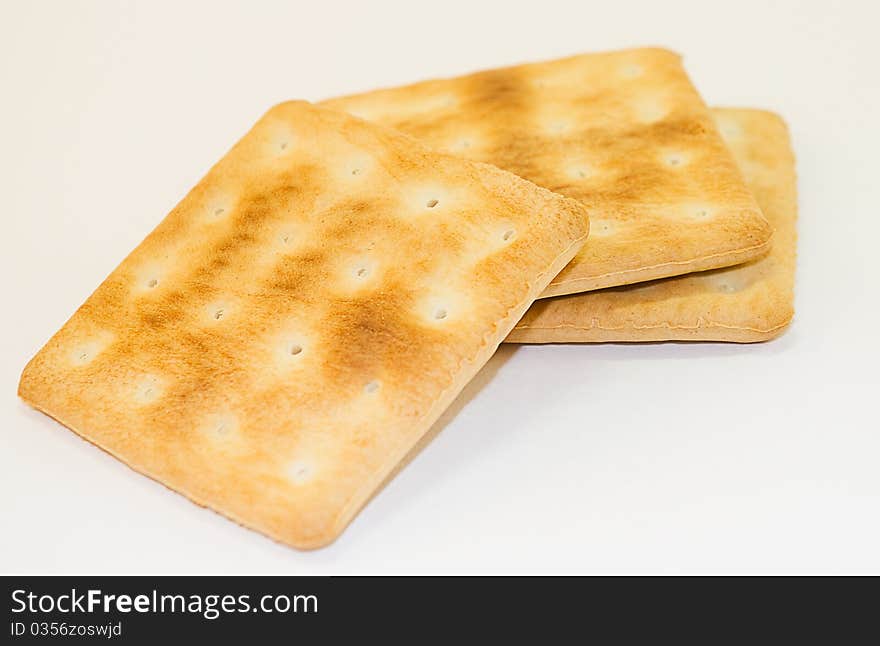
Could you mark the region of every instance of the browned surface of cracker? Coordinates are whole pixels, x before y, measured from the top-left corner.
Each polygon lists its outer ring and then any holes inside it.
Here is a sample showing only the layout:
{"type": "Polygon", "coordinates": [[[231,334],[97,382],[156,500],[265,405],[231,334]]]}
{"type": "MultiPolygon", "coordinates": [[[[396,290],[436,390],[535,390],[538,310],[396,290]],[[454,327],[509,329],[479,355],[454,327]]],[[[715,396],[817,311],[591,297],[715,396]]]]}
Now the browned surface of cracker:
{"type": "Polygon", "coordinates": [[[572,262],[555,278],[542,296],[573,293],[731,265],[760,256],[768,247],[771,231],[743,181],[704,104],[685,73],[678,55],[663,49],[647,48],[582,56],[487,71],[452,79],[436,80],[329,100],[323,104],[402,130],[438,149],[498,166],[588,205],[592,224],[590,241],[572,262]]]}
{"type": "Polygon", "coordinates": [[[588,232],[584,207],[495,168],[428,151],[409,137],[335,112],[292,101],[271,109],[120,265],[26,367],[18,391],[25,400],[140,471],[193,499],[280,541],[305,549],[333,541],[381,482],[492,353],[532,301],[580,247],[588,232]]]}
{"type": "Polygon", "coordinates": [[[741,168],[747,183],[775,230],[773,248],[764,258],[738,266],[630,286],[544,300],[535,303],[506,340],[513,342],[560,342],[702,340],[752,342],[773,338],[784,330],[793,316],[797,206],[795,162],[786,126],[779,116],[764,111],[745,109],[719,109],[714,111],[719,127],[741,168]]]}

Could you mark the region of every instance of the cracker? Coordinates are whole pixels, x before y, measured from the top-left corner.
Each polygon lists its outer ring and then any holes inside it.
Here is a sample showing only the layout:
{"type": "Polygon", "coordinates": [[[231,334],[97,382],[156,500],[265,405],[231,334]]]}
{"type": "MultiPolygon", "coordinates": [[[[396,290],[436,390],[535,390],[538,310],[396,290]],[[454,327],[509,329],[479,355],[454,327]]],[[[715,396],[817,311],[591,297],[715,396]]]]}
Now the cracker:
{"type": "Polygon", "coordinates": [[[431,152],[408,136],[302,102],[289,102],[272,108],[123,262],[25,368],[18,391],[24,399],[137,470],[243,524],[293,546],[310,549],[332,542],[395,466],[484,363],[546,284],[573,257],[588,233],[584,207],[494,167],[431,152]]]}
{"type": "Polygon", "coordinates": [[[771,230],[747,189],[703,102],[684,72],[679,55],[665,50],[650,48],[576,56],[571,58],[486,71],[458,78],[425,82],[326,101],[327,106],[345,110],[414,135],[437,149],[496,165],[589,206],[592,224],[590,241],[541,296],[568,294],[731,265],[763,255],[769,246],[771,230]]]}
{"type": "Polygon", "coordinates": [[[636,285],[544,300],[535,304],[508,337],[507,341],[540,343],[547,342],[636,341],[693,340],[752,342],[768,340],[782,333],[793,317],[797,205],[795,163],[786,126],[779,116],[764,111],[745,109],[721,109],[714,111],[719,127],[741,168],[747,183],[775,230],[772,250],[764,258],[734,267],[636,285]]]}

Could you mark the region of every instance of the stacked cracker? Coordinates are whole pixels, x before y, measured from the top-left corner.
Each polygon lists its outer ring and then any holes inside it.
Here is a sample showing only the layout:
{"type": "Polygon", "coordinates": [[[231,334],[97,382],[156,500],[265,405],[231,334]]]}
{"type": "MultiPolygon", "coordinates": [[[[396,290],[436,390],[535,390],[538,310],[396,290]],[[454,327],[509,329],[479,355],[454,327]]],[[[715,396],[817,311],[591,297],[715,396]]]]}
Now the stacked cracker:
{"type": "Polygon", "coordinates": [[[774,115],[750,110],[716,110],[721,133],[673,53],[643,49],[527,65],[327,101],[320,107],[296,101],[272,108],[122,263],[30,362],[18,387],[22,398],[145,474],[249,527],[299,548],[317,547],[332,542],[502,342],[692,339],[754,341],[777,334],[791,318],[795,207],[793,162],[783,123],[774,115]],[[768,256],[772,224],[777,236],[768,256]]]}

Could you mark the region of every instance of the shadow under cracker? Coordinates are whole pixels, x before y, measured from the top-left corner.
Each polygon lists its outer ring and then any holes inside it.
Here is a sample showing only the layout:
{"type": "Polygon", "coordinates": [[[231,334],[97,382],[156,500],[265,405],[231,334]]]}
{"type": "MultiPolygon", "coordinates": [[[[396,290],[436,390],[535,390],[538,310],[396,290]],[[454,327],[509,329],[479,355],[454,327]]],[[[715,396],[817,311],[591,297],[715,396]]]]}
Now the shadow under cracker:
{"type": "Polygon", "coordinates": [[[463,389],[452,403],[385,478],[370,497],[363,505],[362,510],[378,495],[383,491],[388,484],[393,479],[416,458],[420,452],[426,448],[457,415],[463,408],[475,398],[479,391],[487,385],[492,380],[518,349],[518,346],[502,344],[477,374],[463,389]]]}

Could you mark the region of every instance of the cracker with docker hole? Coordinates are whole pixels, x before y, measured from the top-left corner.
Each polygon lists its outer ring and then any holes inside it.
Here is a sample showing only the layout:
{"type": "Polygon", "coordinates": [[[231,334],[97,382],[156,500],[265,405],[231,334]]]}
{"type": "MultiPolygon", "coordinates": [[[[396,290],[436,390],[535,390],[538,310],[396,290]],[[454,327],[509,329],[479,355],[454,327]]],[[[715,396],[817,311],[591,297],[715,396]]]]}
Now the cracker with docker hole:
{"type": "Polygon", "coordinates": [[[491,70],[453,79],[436,80],[329,100],[324,104],[409,133],[437,149],[498,166],[589,206],[592,226],[589,242],[541,296],[574,293],[737,264],[759,256],[768,249],[771,230],[747,189],[704,104],[685,73],[678,55],[662,49],[637,49],[625,51],[583,55],[555,61],[491,70]]]}
{"type": "Polygon", "coordinates": [[[797,206],[794,158],[785,124],[777,115],[757,110],[741,109],[721,109],[714,111],[720,130],[738,162],[748,185],[775,230],[772,251],[763,258],[735,267],[666,279],[645,284],[542,300],[533,306],[506,340],[515,342],[564,342],[698,340],[748,342],[763,341],[779,335],[789,323],[793,315],[797,206]]]}
{"type": "Polygon", "coordinates": [[[123,262],[25,368],[18,391],[24,399],[137,470],[247,526],[294,546],[310,549],[331,542],[488,358],[535,298],[581,246],[589,229],[583,206],[499,169],[430,151],[408,136],[302,102],[289,102],[271,109],[123,262]]]}

